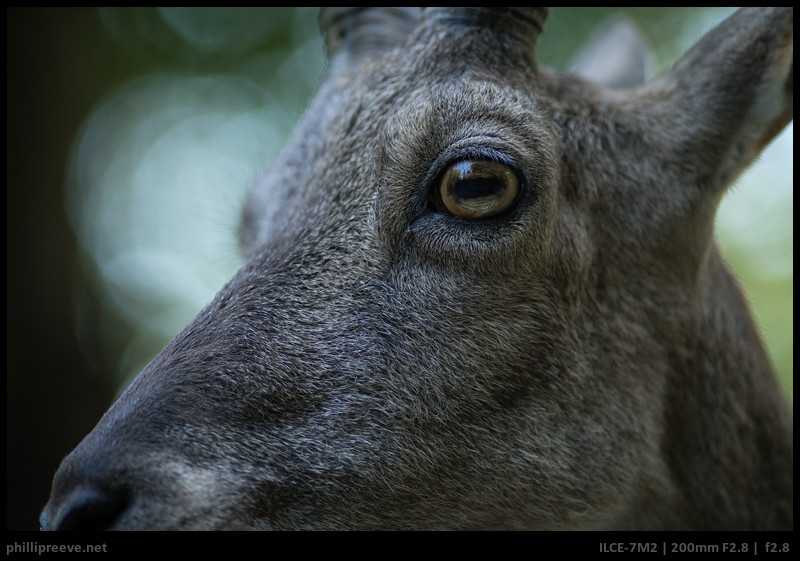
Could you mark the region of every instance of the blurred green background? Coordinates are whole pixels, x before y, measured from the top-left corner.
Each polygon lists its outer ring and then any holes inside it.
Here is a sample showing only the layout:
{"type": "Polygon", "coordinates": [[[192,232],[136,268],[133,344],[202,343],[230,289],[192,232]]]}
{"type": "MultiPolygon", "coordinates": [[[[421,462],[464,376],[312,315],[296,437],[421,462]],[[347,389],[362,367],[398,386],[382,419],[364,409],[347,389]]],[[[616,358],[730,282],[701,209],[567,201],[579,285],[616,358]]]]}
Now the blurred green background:
{"type": "MultiPolygon", "coordinates": [[[[251,8],[241,9],[139,8],[7,8],[7,351],[7,530],[36,530],[39,510],[47,500],[51,478],[61,459],[93,426],[123,386],[204,306],[241,264],[236,247],[236,221],[247,190],[279,152],[321,79],[324,62],[314,8],[251,8]]],[[[719,213],[718,234],[724,251],[745,286],[788,396],[793,392],[793,151],[791,125],[769,148],[726,198],[719,213]]],[[[700,36],[734,10],[729,8],[626,8],[620,11],[637,23],[653,47],[650,76],[664,71],[700,36]]],[[[598,24],[619,10],[604,8],[557,8],[552,10],[538,48],[541,62],[565,71],[598,24]]]]}

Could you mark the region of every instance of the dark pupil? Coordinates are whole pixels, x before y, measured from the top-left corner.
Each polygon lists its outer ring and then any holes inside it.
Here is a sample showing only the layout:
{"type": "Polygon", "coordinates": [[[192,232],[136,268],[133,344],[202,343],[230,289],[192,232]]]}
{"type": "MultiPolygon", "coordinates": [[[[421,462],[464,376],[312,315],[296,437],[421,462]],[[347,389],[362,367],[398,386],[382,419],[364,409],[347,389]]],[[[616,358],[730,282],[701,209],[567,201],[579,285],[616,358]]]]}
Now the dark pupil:
{"type": "Polygon", "coordinates": [[[455,195],[459,198],[468,200],[472,199],[490,197],[496,195],[502,191],[504,185],[496,178],[490,176],[485,178],[461,179],[456,182],[454,188],[455,195]]]}

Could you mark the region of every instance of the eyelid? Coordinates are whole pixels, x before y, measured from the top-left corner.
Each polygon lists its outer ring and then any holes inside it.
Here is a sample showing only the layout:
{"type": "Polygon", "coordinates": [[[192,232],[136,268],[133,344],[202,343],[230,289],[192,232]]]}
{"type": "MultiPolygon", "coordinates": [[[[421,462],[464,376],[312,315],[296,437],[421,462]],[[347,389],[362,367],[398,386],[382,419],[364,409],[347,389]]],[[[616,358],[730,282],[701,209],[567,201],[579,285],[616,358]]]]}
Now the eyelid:
{"type": "Polygon", "coordinates": [[[489,160],[505,165],[516,171],[520,169],[519,163],[523,157],[515,145],[507,140],[498,136],[486,135],[465,137],[453,142],[438,154],[431,167],[434,176],[438,177],[452,164],[460,160],[489,160]]]}

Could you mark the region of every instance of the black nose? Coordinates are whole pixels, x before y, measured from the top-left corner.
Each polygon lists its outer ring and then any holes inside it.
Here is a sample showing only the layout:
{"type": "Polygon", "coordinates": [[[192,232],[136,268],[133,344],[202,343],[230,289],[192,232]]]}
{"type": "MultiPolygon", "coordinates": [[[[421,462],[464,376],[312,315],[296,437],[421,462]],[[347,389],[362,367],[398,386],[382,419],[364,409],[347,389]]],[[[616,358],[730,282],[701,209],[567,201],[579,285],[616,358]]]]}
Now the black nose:
{"type": "Polygon", "coordinates": [[[110,529],[128,506],[129,502],[128,494],[122,489],[105,490],[91,487],[85,487],[74,490],[64,501],[54,505],[49,504],[40,517],[40,526],[42,530],[77,531],[96,531],[110,529]]]}

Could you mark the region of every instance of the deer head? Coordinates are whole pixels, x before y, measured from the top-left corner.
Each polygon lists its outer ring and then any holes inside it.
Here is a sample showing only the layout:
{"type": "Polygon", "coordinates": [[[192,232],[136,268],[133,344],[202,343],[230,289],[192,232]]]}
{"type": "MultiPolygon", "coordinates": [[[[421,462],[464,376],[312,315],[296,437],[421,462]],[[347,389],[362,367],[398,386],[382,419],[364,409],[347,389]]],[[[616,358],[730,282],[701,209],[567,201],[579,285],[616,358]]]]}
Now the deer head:
{"type": "Polygon", "coordinates": [[[714,213],[726,188],[792,118],[793,8],[742,9],[701,40],[670,72],[636,88],[614,89],[537,66],[533,51],[547,12],[542,8],[348,9],[324,11],[320,19],[329,56],[327,77],[283,156],[253,190],[244,211],[240,235],[247,262],[197,318],[150,363],[60,467],[40,523],[46,529],[438,529],[783,528],[792,526],[792,420],[745,303],[713,240],[714,213]]]}

